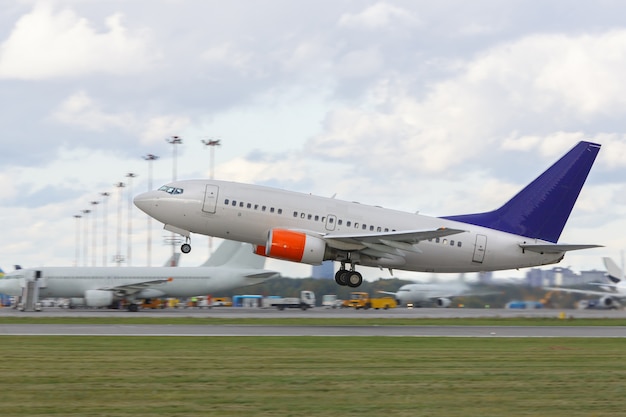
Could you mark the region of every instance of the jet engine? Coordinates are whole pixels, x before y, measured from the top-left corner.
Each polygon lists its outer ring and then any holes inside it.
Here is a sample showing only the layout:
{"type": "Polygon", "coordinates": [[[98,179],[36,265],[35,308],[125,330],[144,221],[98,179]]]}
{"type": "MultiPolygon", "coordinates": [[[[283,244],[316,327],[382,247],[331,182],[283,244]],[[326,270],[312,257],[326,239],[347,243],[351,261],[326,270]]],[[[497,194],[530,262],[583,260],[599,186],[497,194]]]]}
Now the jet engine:
{"type": "Polygon", "coordinates": [[[618,306],[616,302],[612,297],[608,296],[602,296],[598,301],[598,303],[599,307],[607,309],[617,308],[618,306]]]}
{"type": "Polygon", "coordinates": [[[437,307],[444,308],[446,308],[450,306],[451,304],[451,300],[447,298],[438,298],[436,301],[437,307]]]}
{"type": "Polygon", "coordinates": [[[113,294],[111,291],[95,290],[86,290],[84,299],[86,305],[92,307],[105,307],[111,305],[113,301],[113,294]]]}
{"type": "Polygon", "coordinates": [[[303,233],[282,229],[274,229],[269,232],[267,243],[264,247],[259,245],[256,249],[256,253],[268,257],[291,261],[300,262],[313,265],[320,265],[325,258],[326,244],[323,239],[303,233]]]}

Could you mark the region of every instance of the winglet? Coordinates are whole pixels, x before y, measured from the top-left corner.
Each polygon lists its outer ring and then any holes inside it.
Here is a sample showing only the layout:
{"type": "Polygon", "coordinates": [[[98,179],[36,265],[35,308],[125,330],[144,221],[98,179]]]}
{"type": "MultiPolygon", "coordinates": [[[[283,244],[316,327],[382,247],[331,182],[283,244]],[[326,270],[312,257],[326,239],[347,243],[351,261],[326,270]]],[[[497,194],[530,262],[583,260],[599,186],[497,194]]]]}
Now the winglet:
{"type": "Polygon", "coordinates": [[[581,141],[572,149],[537,178],[501,207],[494,211],[476,214],[462,215],[443,217],[447,219],[489,228],[527,237],[556,243],[559,238],[599,151],[601,145],[589,142],[581,141]]]}

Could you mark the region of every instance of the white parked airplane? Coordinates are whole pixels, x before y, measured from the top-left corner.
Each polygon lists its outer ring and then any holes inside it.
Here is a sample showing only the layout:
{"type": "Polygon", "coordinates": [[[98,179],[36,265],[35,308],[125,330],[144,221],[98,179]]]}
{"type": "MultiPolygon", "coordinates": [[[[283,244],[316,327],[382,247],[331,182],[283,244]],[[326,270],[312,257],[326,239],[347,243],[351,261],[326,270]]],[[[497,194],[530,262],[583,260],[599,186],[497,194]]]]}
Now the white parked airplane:
{"type": "Polygon", "coordinates": [[[81,298],[80,303],[91,307],[104,307],[122,299],[127,300],[129,311],[138,311],[137,300],[160,297],[186,297],[202,295],[261,283],[271,278],[280,276],[277,272],[262,269],[265,258],[254,254],[252,246],[238,242],[224,241],[205,265],[198,267],[47,267],[19,269],[5,275],[0,281],[0,293],[15,296],[21,296],[28,281],[37,281],[39,298],[81,298]]]}
{"type": "Polygon", "coordinates": [[[603,261],[607,270],[607,276],[611,283],[601,283],[595,284],[607,289],[604,291],[589,290],[561,287],[544,287],[544,289],[548,290],[564,292],[600,296],[596,305],[601,308],[607,309],[620,307],[620,300],[626,298],[626,282],[622,271],[612,259],[604,256],[603,261]]]}
{"type": "Polygon", "coordinates": [[[424,303],[433,302],[439,307],[445,308],[450,306],[452,302],[452,298],[464,296],[482,295],[493,294],[492,292],[475,291],[463,281],[456,281],[443,283],[418,283],[406,284],[400,287],[397,292],[382,291],[377,292],[394,296],[399,305],[406,305],[420,306],[424,303]]]}
{"type": "Polygon", "coordinates": [[[256,252],[268,257],[316,265],[325,260],[340,261],[341,267],[334,277],[338,284],[357,288],[362,282],[362,275],[354,269],[356,265],[415,271],[456,273],[502,270],[558,263],[567,251],[597,247],[598,245],[570,245],[557,242],[600,148],[596,143],[580,142],[558,161],[501,207],[491,212],[441,217],[432,217],[328,198],[254,185],[212,180],[190,180],[176,181],[135,197],[134,202],[137,207],[165,225],[164,229],[186,236],[186,242],[180,249],[185,253],[190,251],[190,233],[197,233],[256,244],[256,252]]]}

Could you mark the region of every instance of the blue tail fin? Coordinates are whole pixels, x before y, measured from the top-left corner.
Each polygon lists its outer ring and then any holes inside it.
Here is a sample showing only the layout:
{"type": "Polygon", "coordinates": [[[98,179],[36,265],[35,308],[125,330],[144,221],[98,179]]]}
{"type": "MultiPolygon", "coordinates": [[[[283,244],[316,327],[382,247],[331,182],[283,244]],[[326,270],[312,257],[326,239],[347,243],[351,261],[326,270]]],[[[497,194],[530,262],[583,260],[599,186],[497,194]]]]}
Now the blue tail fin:
{"type": "Polygon", "coordinates": [[[530,238],[535,238],[554,243],[557,242],[597,155],[601,145],[589,142],[579,142],[576,146],[499,209],[490,212],[474,214],[442,217],[447,219],[489,228],[523,236],[530,238]]]}

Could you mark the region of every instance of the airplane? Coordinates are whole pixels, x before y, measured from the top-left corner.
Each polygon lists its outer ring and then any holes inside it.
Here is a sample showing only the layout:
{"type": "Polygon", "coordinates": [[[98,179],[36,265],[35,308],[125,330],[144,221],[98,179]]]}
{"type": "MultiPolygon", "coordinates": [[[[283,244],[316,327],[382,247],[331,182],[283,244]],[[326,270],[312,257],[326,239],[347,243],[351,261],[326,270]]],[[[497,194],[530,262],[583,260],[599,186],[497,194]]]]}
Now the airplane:
{"type": "Polygon", "coordinates": [[[377,292],[394,296],[398,305],[413,306],[420,306],[424,303],[434,301],[437,307],[446,308],[450,306],[454,297],[493,294],[493,292],[489,292],[473,291],[463,280],[443,283],[415,283],[402,285],[397,292],[381,291],[377,292]]]}
{"type": "Polygon", "coordinates": [[[252,246],[238,242],[224,241],[205,265],[197,267],[46,267],[19,269],[6,274],[0,281],[0,292],[12,296],[21,296],[28,281],[37,281],[39,298],[71,298],[78,304],[82,304],[92,307],[106,307],[121,299],[127,301],[128,311],[137,312],[139,300],[150,298],[173,297],[190,297],[257,284],[278,276],[278,272],[261,269],[266,259],[253,253],[252,246]]]}
{"type": "Polygon", "coordinates": [[[179,180],[134,197],[134,204],[145,213],[164,224],[164,229],[186,237],[180,251],[187,253],[191,250],[190,235],[196,233],[254,244],[258,255],[315,265],[327,260],[339,261],[342,267],[335,274],[336,284],[357,288],[362,282],[362,274],[355,270],[357,265],[410,271],[454,273],[504,270],[558,263],[567,251],[600,247],[592,244],[563,244],[557,242],[591,168],[602,145],[584,141],[579,143],[537,178],[501,207],[493,211],[474,214],[433,217],[323,197],[255,185],[215,180],[179,180]]]}
{"type": "Polygon", "coordinates": [[[582,294],[599,296],[600,298],[594,303],[597,307],[606,309],[617,308],[620,306],[620,300],[626,298],[626,281],[621,268],[609,257],[602,257],[603,261],[607,270],[607,277],[612,283],[594,283],[591,285],[597,285],[608,289],[605,291],[600,291],[579,289],[563,287],[543,287],[547,290],[582,294]]]}

